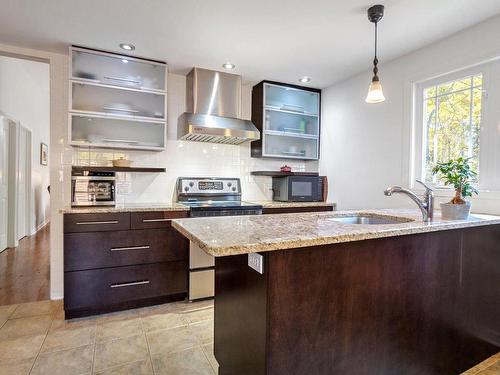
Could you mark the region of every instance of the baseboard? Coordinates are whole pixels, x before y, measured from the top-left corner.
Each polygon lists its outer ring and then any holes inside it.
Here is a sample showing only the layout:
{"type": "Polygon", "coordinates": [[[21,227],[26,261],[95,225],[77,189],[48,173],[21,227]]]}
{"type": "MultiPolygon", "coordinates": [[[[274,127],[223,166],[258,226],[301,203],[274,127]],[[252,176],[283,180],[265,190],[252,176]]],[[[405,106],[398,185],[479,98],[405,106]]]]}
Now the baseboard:
{"type": "Polygon", "coordinates": [[[63,299],[63,295],[59,293],[52,293],[51,291],[50,298],[52,300],[61,300],[63,299]]]}
{"type": "Polygon", "coordinates": [[[42,229],[47,225],[50,223],[50,219],[48,217],[45,221],[36,227],[34,233],[30,234],[33,235],[35,234],[42,229]]]}

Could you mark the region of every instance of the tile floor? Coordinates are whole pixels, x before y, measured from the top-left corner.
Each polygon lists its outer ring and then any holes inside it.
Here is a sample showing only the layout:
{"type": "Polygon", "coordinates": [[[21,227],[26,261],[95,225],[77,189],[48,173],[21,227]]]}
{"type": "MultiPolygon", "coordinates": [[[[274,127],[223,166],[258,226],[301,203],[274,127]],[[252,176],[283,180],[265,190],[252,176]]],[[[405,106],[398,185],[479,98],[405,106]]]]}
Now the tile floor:
{"type": "Polygon", "coordinates": [[[65,321],[61,301],[40,301],[14,305],[0,306],[0,375],[40,375],[88,375],[93,374],[112,375],[212,375],[217,374],[218,365],[213,355],[213,301],[193,303],[179,302],[80,319],[65,321]]]}
{"type": "MultiPolygon", "coordinates": [[[[61,301],[40,301],[13,305],[0,306],[0,375],[139,375],[217,375],[218,365],[213,354],[213,301],[191,303],[179,302],[80,319],[65,321],[61,301]]],[[[462,375],[500,375],[500,352],[467,372],[462,375]]]]}

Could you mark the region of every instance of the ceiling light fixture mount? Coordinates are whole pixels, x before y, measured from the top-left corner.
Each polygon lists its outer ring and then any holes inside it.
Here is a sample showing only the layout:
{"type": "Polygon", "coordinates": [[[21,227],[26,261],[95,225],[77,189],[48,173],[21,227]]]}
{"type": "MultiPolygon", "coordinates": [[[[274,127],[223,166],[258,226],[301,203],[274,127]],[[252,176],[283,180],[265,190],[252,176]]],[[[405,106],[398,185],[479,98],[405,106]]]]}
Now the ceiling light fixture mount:
{"type": "Polygon", "coordinates": [[[374,75],[371,83],[369,87],[368,94],[366,98],[366,102],[371,104],[374,103],[379,103],[385,101],[385,99],[378,75],[378,59],[377,55],[378,35],[378,22],[383,18],[384,12],[384,6],[379,4],[373,6],[369,8],[367,12],[369,21],[375,24],[375,50],[373,64],[374,66],[373,71],[374,75]]]}
{"type": "Polygon", "coordinates": [[[128,51],[132,51],[135,50],[135,46],[131,44],[127,43],[121,43],[119,44],[120,48],[121,48],[128,51]]]}
{"type": "Polygon", "coordinates": [[[307,76],[303,76],[305,77],[301,77],[299,80],[299,82],[303,83],[307,83],[311,81],[311,78],[307,76]]]}
{"type": "Polygon", "coordinates": [[[235,68],[235,64],[234,64],[230,62],[227,62],[225,63],[221,66],[225,69],[227,69],[231,70],[235,68]]]}

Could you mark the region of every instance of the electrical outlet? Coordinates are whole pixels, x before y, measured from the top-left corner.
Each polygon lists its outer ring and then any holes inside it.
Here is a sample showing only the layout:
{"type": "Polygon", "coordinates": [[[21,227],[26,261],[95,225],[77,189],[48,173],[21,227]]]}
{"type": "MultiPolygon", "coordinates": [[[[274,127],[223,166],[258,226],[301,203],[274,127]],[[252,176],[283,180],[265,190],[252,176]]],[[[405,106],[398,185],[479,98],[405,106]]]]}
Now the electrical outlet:
{"type": "Polygon", "coordinates": [[[263,256],[257,253],[249,253],[248,256],[248,266],[261,274],[263,274],[263,269],[264,265],[263,262],[263,256]]]}

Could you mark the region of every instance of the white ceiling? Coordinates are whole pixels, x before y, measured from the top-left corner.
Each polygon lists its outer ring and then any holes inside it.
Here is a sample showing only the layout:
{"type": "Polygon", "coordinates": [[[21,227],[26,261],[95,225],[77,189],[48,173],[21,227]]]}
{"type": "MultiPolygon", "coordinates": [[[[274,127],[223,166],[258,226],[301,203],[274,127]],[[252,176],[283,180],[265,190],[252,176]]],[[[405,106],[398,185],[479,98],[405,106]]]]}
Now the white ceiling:
{"type": "MultiPolygon", "coordinates": [[[[313,78],[309,85],[321,88],[370,68],[373,51],[373,25],[367,20],[366,9],[375,3],[368,0],[171,0],[0,0],[0,42],[38,49],[65,52],[70,43],[119,52],[118,44],[124,41],[136,45],[135,55],[168,61],[171,72],[184,74],[193,66],[222,70],[221,64],[229,60],[237,65],[235,72],[243,75],[244,81],[253,82],[265,79],[296,83],[299,77],[307,75],[313,78]]],[[[500,0],[380,0],[386,7],[386,14],[379,27],[380,47],[379,56],[382,68],[384,62],[431,43],[481,21],[500,13],[500,0]]]]}

